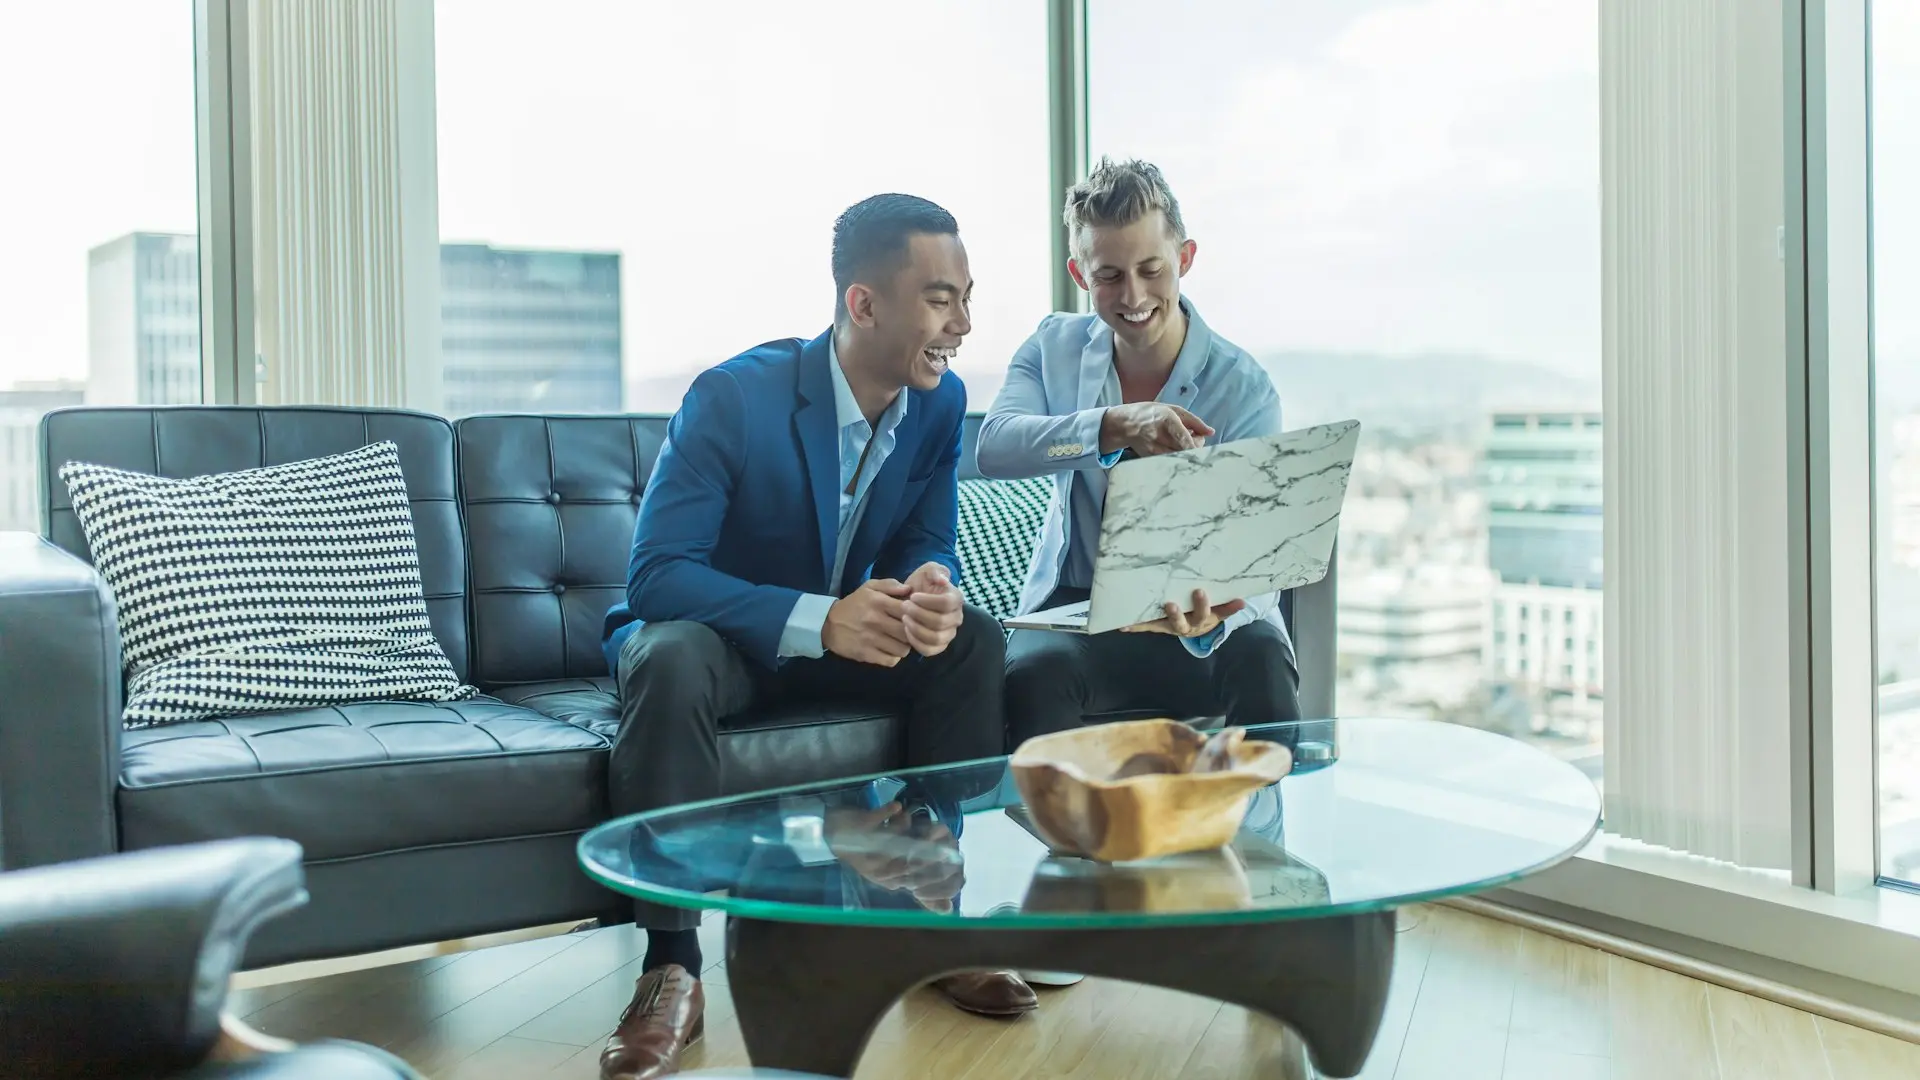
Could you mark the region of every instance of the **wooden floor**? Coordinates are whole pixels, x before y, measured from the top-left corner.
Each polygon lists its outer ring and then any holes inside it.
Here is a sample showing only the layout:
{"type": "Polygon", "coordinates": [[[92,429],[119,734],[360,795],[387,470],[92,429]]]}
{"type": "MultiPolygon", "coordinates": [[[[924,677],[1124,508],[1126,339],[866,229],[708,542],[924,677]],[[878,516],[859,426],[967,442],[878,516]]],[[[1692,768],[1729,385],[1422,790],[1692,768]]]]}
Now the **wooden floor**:
{"type": "MultiPolygon", "coordinates": [[[[1763,1080],[1871,1080],[1920,1077],[1920,1048],[1538,933],[1444,907],[1405,911],[1386,1021],[1363,1076],[1380,1080],[1666,1080],[1763,1080]]],[[[644,938],[629,925],[573,933],[235,991],[231,1009],[261,1031],[298,1040],[338,1036],[385,1046],[437,1080],[594,1080],[600,1046],[631,994],[644,938]]],[[[858,1075],[864,1080],[900,1078],[1137,1077],[1217,1078],[1280,1075],[1283,1041],[1276,1027],[1233,1006],[1132,984],[1089,980],[1073,988],[1041,991],[1041,1009],[1018,1022],[987,1021],[959,1013],[925,990],[895,1006],[870,1044],[858,1075]]],[[[746,1064],[722,964],[707,969],[708,1035],[690,1054],[687,1068],[746,1064]]],[[[722,956],[719,919],[710,919],[701,929],[709,962],[722,956]]]]}

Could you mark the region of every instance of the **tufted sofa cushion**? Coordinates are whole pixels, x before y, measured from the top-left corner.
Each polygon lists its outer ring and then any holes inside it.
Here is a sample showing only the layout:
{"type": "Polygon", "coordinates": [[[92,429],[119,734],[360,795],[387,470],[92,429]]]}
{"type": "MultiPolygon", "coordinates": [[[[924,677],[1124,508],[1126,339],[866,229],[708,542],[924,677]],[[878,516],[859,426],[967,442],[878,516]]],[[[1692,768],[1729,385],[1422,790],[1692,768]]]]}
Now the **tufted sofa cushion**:
{"type": "Polygon", "coordinates": [[[666,434],[664,417],[566,417],[513,415],[469,417],[458,422],[459,483],[469,537],[473,607],[473,681],[485,690],[507,685],[608,675],[600,647],[605,614],[624,594],[628,561],[640,498],[666,434]]]}
{"type": "Polygon", "coordinates": [[[311,862],[417,848],[579,830],[605,819],[605,738],[588,729],[497,700],[480,698],[451,703],[369,703],[131,730],[125,733],[118,797],[122,850],[233,836],[236,829],[297,840],[311,862]]]}

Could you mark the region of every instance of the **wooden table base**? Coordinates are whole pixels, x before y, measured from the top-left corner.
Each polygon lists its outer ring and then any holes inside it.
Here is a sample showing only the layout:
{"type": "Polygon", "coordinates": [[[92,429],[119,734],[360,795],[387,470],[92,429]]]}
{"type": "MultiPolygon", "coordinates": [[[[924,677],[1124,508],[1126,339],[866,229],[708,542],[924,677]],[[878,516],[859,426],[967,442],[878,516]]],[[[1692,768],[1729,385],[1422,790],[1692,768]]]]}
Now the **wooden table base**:
{"type": "Polygon", "coordinates": [[[727,941],[729,985],[747,1051],[754,1065],[850,1078],[874,1028],[900,996],[942,975],[969,969],[1034,969],[1076,972],[1203,995],[1261,1013],[1289,1027],[1304,1043],[1315,1068],[1327,1077],[1352,1078],[1364,1065],[1382,1020],[1393,962],[1396,920],[1392,910],[1345,916],[1242,924],[1121,929],[1004,929],[956,920],[953,929],[893,928],[769,921],[729,917],[727,941]]]}

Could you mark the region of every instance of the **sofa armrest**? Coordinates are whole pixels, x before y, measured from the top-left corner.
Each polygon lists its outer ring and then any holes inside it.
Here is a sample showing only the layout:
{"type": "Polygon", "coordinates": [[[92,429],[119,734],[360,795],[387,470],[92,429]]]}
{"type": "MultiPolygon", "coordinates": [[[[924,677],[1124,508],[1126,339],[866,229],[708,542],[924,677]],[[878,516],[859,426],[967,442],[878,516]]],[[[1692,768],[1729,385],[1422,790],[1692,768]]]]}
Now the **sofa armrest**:
{"type": "Polygon", "coordinates": [[[110,853],[117,849],[114,796],[119,766],[123,683],[114,601],[106,581],[84,561],[31,533],[0,532],[0,869],[15,869],[110,853]]]}
{"type": "Polygon", "coordinates": [[[0,1061],[17,1063],[33,1076],[163,1075],[201,1063],[218,1039],[229,983],[252,932],[262,921],[306,902],[300,845],[282,839],[252,838],[154,849],[0,874],[0,1017],[0,1061]]]}

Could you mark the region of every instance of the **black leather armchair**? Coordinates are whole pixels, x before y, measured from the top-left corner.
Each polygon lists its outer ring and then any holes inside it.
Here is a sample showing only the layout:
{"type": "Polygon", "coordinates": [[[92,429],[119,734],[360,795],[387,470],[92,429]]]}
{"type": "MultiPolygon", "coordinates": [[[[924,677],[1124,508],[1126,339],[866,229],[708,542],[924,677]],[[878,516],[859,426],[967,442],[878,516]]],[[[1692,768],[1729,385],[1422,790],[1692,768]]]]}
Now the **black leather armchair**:
{"type": "Polygon", "coordinates": [[[110,856],[0,874],[0,1071],[10,1078],[226,1078],[254,1080],[392,1080],[418,1077],[408,1066],[379,1049],[348,1043],[319,1043],[277,1052],[254,1053],[243,1043],[244,1029],[222,1015],[230,980],[257,925],[306,902],[300,847],[288,840],[236,839],[110,856]]]}

